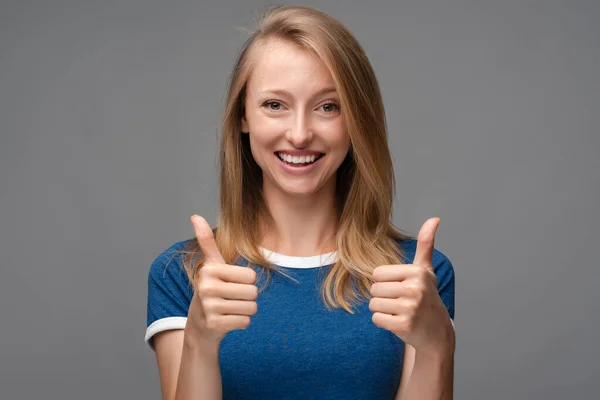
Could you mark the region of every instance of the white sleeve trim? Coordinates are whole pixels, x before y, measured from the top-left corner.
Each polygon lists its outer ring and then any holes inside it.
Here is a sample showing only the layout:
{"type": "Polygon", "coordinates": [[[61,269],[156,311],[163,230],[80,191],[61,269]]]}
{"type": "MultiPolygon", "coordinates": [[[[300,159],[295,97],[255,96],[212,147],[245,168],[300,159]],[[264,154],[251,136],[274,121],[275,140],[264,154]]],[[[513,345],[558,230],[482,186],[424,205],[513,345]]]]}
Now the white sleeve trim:
{"type": "Polygon", "coordinates": [[[167,318],[162,318],[155,321],[149,326],[147,328],[145,335],[145,341],[149,348],[154,352],[154,347],[152,337],[156,334],[163,331],[175,329],[184,329],[187,321],[187,317],[165,317],[167,318]]]}
{"type": "MultiPolygon", "coordinates": [[[[187,317],[167,317],[155,321],[149,326],[147,328],[145,336],[145,341],[148,347],[154,352],[154,348],[152,338],[154,335],[162,331],[177,329],[185,329],[187,317]]],[[[455,324],[453,319],[450,320],[455,331],[455,324]]]]}

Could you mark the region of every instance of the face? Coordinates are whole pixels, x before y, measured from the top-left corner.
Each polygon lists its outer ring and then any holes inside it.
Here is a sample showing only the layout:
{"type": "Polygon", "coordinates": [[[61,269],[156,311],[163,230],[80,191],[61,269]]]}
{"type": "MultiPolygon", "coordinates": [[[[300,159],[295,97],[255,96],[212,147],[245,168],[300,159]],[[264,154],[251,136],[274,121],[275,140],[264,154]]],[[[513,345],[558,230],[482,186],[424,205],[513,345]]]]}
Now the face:
{"type": "Polygon", "coordinates": [[[324,63],[314,55],[280,39],[270,39],[260,51],[247,85],[245,104],[245,116],[242,120],[242,130],[249,135],[251,150],[254,159],[263,171],[263,189],[265,193],[275,190],[298,196],[313,195],[322,190],[335,188],[335,173],[349,151],[350,144],[341,110],[339,97],[335,90],[333,78],[324,63]]]}

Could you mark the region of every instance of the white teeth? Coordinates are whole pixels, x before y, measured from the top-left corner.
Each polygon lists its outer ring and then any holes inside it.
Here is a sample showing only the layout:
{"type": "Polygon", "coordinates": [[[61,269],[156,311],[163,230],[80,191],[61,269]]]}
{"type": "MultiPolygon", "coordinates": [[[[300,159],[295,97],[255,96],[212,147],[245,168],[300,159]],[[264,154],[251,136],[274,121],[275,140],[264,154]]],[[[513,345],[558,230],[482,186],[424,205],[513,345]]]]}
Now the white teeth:
{"type": "Polygon", "coordinates": [[[281,153],[277,153],[278,157],[284,161],[291,163],[298,164],[310,163],[314,162],[317,157],[316,155],[304,156],[293,156],[286,154],[281,153]]]}

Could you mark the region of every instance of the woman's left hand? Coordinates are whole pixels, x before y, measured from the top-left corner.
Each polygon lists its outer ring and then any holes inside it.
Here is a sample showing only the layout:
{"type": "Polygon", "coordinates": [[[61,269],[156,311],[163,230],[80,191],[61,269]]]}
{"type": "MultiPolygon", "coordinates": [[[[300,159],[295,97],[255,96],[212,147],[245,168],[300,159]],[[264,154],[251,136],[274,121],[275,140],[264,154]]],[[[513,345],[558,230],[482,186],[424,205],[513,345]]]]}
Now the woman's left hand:
{"type": "Polygon", "coordinates": [[[418,235],[416,251],[413,264],[385,265],[375,268],[373,272],[374,283],[371,287],[370,293],[373,297],[369,303],[369,308],[373,313],[372,320],[376,326],[389,330],[395,334],[406,343],[414,347],[418,352],[430,354],[434,356],[453,350],[454,346],[454,330],[447,310],[438,293],[437,280],[433,267],[434,236],[439,224],[439,218],[430,218],[423,225],[418,235]]]}

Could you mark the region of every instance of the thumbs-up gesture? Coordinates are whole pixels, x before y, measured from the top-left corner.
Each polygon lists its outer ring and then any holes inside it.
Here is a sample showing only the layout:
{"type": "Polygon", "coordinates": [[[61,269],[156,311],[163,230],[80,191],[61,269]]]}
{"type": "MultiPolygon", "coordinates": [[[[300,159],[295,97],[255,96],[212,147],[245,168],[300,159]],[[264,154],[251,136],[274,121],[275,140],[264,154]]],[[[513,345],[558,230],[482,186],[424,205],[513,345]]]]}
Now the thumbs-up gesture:
{"type": "Polygon", "coordinates": [[[193,337],[210,342],[219,343],[230,330],[246,329],[250,323],[250,317],[257,312],[257,302],[258,289],[254,284],[256,280],[256,272],[250,268],[226,264],[217,247],[211,228],[204,218],[195,215],[190,218],[193,225],[200,249],[204,256],[205,262],[199,271],[195,289],[188,313],[188,319],[186,325],[186,333],[190,333],[193,337]]]}
{"type": "Polygon", "coordinates": [[[434,235],[439,224],[439,218],[431,218],[423,224],[418,235],[416,251],[413,264],[389,265],[380,266],[374,269],[373,274],[374,281],[370,291],[372,298],[368,306],[373,313],[372,319],[375,325],[388,330],[397,335],[400,339],[414,347],[418,351],[432,353],[445,350],[451,343],[453,331],[448,313],[438,293],[437,280],[433,268],[434,235]]]}

